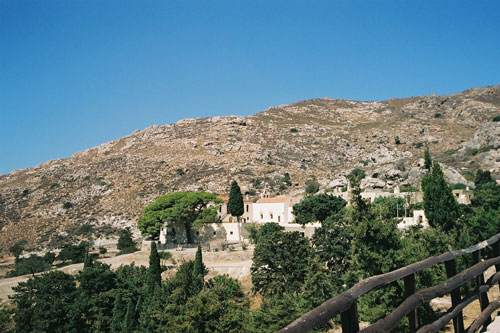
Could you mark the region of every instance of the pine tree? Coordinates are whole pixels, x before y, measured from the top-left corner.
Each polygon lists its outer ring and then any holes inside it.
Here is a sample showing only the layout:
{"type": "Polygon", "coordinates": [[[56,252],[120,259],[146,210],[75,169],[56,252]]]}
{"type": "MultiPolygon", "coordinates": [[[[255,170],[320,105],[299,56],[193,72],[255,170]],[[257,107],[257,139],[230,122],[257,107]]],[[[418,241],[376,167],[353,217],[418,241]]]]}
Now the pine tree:
{"type": "Polygon", "coordinates": [[[231,185],[228,204],[228,208],[231,215],[237,217],[238,222],[240,218],[244,213],[243,197],[240,188],[238,184],[234,179],[231,184],[231,185]]]}
{"type": "Polygon", "coordinates": [[[111,328],[112,332],[117,333],[118,333],[122,332],[123,326],[123,321],[125,317],[126,313],[126,309],[125,304],[123,301],[121,293],[119,292],[116,296],[113,309],[113,315],[112,319],[111,328]]]}
{"type": "Polygon", "coordinates": [[[153,291],[153,290],[161,285],[161,273],[160,258],[157,249],[156,243],[153,241],[151,244],[151,248],[149,260],[149,267],[147,273],[147,277],[146,281],[149,293],[153,291]]]}
{"type": "Polygon", "coordinates": [[[193,285],[194,293],[196,294],[202,290],[203,288],[204,282],[204,278],[206,271],[205,265],[203,264],[202,257],[202,251],[200,246],[198,246],[197,252],[195,258],[193,270],[193,285]]]}

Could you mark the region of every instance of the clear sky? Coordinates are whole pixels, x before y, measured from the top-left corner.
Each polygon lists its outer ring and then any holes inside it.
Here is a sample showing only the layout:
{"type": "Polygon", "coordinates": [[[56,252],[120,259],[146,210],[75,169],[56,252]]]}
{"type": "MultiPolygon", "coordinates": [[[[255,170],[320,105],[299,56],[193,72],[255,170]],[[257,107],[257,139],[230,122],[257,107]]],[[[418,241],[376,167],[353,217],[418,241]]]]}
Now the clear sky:
{"type": "Polygon", "coordinates": [[[359,100],[382,100],[392,97],[456,93],[471,87],[500,84],[500,1],[417,0],[413,1],[293,1],[245,1],[241,0],[215,1],[100,1],[0,0],[0,174],[36,165],[51,159],[68,157],[77,152],[129,134],[138,129],[175,122],[180,119],[221,115],[251,115],[271,106],[317,97],[345,98],[359,100]]]}

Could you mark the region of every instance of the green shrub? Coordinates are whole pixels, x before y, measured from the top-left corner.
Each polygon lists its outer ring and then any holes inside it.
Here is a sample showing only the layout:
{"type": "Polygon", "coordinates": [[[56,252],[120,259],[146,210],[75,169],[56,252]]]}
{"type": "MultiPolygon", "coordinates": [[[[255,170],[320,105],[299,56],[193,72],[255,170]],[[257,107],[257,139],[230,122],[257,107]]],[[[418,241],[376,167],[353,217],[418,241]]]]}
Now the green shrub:
{"type": "Polygon", "coordinates": [[[246,192],[245,193],[245,194],[250,196],[254,196],[256,195],[256,191],[253,189],[251,189],[246,192]]]}
{"type": "Polygon", "coordinates": [[[450,149],[452,150],[448,150],[443,153],[446,155],[452,155],[456,153],[457,151],[458,153],[458,149],[450,149]]]}
{"type": "Polygon", "coordinates": [[[451,186],[452,190],[461,189],[465,190],[468,187],[465,184],[461,183],[456,183],[451,186]]]}
{"type": "Polygon", "coordinates": [[[64,202],[62,207],[65,209],[69,209],[73,207],[73,204],[71,202],[67,201],[65,202],[64,202]]]}
{"type": "Polygon", "coordinates": [[[309,194],[313,194],[319,191],[320,185],[315,176],[312,176],[308,179],[307,179],[305,183],[306,187],[305,191],[309,194]]]}
{"type": "Polygon", "coordinates": [[[479,151],[479,149],[475,148],[473,148],[469,150],[469,153],[474,156],[475,155],[477,155],[479,151]]]}
{"type": "Polygon", "coordinates": [[[84,224],[80,226],[79,231],[80,234],[87,234],[92,232],[94,228],[93,229],[93,225],[89,224],[84,224]]]}
{"type": "Polygon", "coordinates": [[[494,147],[493,145],[485,145],[487,146],[480,147],[478,151],[480,153],[486,152],[495,148],[494,147]]]}
{"type": "Polygon", "coordinates": [[[291,127],[290,132],[295,133],[299,132],[298,131],[296,128],[292,128],[291,127]]]}
{"type": "Polygon", "coordinates": [[[410,185],[403,185],[402,187],[401,185],[400,192],[418,192],[418,188],[414,187],[416,186],[410,185]]]}
{"type": "Polygon", "coordinates": [[[395,139],[395,144],[397,145],[401,144],[401,142],[399,136],[396,136],[395,139]]]}
{"type": "Polygon", "coordinates": [[[437,118],[442,118],[442,114],[438,112],[434,114],[434,117],[437,118]]]}
{"type": "Polygon", "coordinates": [[[176,170],[176,174],[180,176],[181,176],[185,175],[185,171],[181,168],[177,168],[176,170]]]}
{"type": "Polygon", "coordinates": [[[496,116],[491,120],[494,122],[500,122],[500,115],[498,115],[496,116]]]}

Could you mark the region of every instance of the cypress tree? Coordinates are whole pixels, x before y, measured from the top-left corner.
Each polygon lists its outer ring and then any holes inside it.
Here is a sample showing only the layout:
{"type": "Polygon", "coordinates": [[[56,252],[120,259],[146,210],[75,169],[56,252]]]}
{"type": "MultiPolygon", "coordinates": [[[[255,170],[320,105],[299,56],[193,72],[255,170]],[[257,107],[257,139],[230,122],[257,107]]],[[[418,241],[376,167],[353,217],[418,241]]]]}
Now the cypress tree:
{"type": "Polygon", "coordinates": [[[432,166],[432,160],[430,154],[428,145],[426,143],[424,154],[424,167],[429,171],[431,170],[432,166]]]}
{"type": "Polygon", "coordinates": [[[118,293],[115,298],[113,310],[113,314],[111,326],[111,331],[114,333],[118,333],[122,332],[123,328],[123,321],[125,317],[126,313],[126,310],[125,305],[123,301],[121,293],[118,293]]]}
{"type": "Polygon", "coordinates": [[[151,244],[151,249],[149,259],[149,266],[147,272],[147,277],[146,284],[147,282],[148,291],[152,292],[156,287],[160,287],[161,283],[161,273],[160,258],[157,249],[156,243],[153,241],[151,244]]]}
{"type": "Polygon", "coordinates": [[[450,187],[447,183],[439,163],[435,162],[433,164],[432,171],[422,179],[422,187],[424,198],[424,207],[425,213],[430,225],[433,227],[438,227],[446,232],[451,230],[454,226],[459,216],[459,206],[453,195],[450,187]]]}
{"type": "Polygon", "coordinates": [[[244,211],[243,198],[240,188],[238,184],[234,179],[231,184],[230,192],[229,194],[228,209],[232,216],[236,216],[239,222],[240,217],[243,215],[244,211]]]}
{"type": "Polygon", "coordinates": [[[123,332],[126,333],[130,333],[133,331],[135,324],[135,305],[132,299],[130,299],[127,306],[127,310],[123,324],[123,332]]]}
{"type": "Polygon", "coordinates": [[[205,265],[203,264],[202,257],[202,251],[200,246],[198,246],[197,252],[195,258],[193,270],[193,284],[194,294],[197,294],[199,292],[203,289],[204,282],[204,278],[206,271],[205,265]]]}

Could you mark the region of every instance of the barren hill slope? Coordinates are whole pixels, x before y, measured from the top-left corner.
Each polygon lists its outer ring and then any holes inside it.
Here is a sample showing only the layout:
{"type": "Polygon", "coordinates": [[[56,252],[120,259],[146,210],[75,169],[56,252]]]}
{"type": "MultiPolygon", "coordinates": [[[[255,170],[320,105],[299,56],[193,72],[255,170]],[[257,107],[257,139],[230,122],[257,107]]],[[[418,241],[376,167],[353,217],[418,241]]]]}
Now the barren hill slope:
{"type": "Polygon", "coordinates": [[[314,99],[270,108],[251,117],[232,116],[182,120],[174,124],[153,126],[120,139],[77,153],[70,158],[50,161],[35,167],[0,176],[0,248],[4,250],[18,240],[26,239],[32,247],[59,246],[63,243],[91,237],[97,238],[115,233],[116,229],[128,225],[133,226],[145,206],[161,194],[177,190],[196,190],[201,189],[225,194],[231,180],[236,179],[250,193],[259,193],[265,186],[275,192],[293,193],[303,191],[304,180],[314,174],[326,189],[330,181],[341,176],[355,167],[361,167],[386,187],[409,183],[417,186],[418,179],[411,172],[423,154],[423,143],[428,142],[435,158],[459,169],[461,175],[455,172],[455,181],[464,181],[478,167],[491,169],[498,178],[500,173],[499,158],[499,123],[490,121],[500,113],[500,86],[470,89],[460,94],[392,99],[381,102],[363,102],[335,99],[314,99]],[[288,171],[293,183],[291,187],[279,187],[282,176],[288,171]]]}

